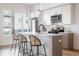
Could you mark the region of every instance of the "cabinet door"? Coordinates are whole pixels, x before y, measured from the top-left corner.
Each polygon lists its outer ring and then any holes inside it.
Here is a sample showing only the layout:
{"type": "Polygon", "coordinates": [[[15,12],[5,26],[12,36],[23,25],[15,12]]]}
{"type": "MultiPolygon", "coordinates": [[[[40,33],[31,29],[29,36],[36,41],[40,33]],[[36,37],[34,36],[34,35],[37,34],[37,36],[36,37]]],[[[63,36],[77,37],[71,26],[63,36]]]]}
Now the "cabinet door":
{"type": "Polygon", "coordinates": [[[54,8],[49,10],[50,12],[50,16],[60,14],[62,13],[62,8],[60,7],[56,7],[58,8],[54,8]]]}
{"type": "Polygon", "coordinates": [[[51,53],[55,56],[61,56],[62,54],[62,37],[60,36],[54,36],[52,40],[53,40],[53,45],[52,43],[53,47],[52,45],[53,53],[51,53]]]}
{"type": "Polygon", "coordinates": [[[63,48],[67,49],[68,47],[68,34],[64,34],[62,38],[62,44],[63,48]]]}
{"type": "Polygon", "coordinates": [[[55,9],[57,13],[57,14],[61,14],[62,12],[62,8],[60,7],[56,8],[55,9]]]}
{"type": "Polygon", "coordinates": [[[74,49],[73,48],[73,33],[66,33],[68,34],[64,34],[63,37],[62,42],[63,48],[70,50],[74,49]]]}
{"type": "Polygon", "coordinates": [[[62,9],[62,23],[65,24],[71,24],[71,5],[65,5],[67,6],[63,6],[62,9]]]}
{"type": "Polygon", "coordinates": [[[71,50],[73,49],[73,33],[68,33],[68,49],[71,50]]]}

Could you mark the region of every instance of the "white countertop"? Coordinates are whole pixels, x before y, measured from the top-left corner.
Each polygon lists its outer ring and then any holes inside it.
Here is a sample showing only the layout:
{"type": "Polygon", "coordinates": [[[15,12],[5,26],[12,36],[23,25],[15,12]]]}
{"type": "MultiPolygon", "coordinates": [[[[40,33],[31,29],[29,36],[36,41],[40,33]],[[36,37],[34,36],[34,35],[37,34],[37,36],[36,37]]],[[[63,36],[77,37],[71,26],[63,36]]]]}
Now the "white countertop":
{"type": "Polygon", "coordinates": [[[30,32],[28,33],[21,33],[19,34],[28,35],[34,35],[45,36],[57,36],[66,34],[71,33],[73,32],[61,32],[57,34],[51,33],[42,32],[44,33],[34,33],[30,32]]]}
{"type": "Polygon", "coordinates": [[[38,34],[33,34],[36,35],[40,35],[45,36],[43,35],[48,36],[53,36],[64,35],[62,34],[53,34],[45,33],[42,33],[38,34]]]}
{"type": "Polygon", "coordinates": [[[35,35],[46,36],[54,36],[63,35],[64,33],[65,32],[56,34],[48,33],[22,33],[20,34],[29,35],[35,35]]]}

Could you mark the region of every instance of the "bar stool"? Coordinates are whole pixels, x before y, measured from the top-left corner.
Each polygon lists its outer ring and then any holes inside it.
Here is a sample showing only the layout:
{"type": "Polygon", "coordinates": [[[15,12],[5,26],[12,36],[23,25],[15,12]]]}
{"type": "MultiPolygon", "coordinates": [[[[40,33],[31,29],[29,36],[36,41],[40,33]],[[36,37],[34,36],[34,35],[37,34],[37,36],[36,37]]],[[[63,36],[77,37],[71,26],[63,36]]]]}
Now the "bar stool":
{"type": "Polygon", "coordinates": [[[30,54],[32,53],[32,56],[37,55],[37,56],[42,55],[46,56],[46,52],[45,45],[41,43],[40,39],[33,35],[29,35],[31,47],[30,54]],[[39,52],[39,47],[42,46],[43,46],[44,50],[44,54],[43,54],[39,52]],[[35,55],[33,52],[33,47],[32,49],[33,45],[35,47],[37,47],[37,53],[35,55]]]}
{"type": "Polygon", "coordinates": [[[16,49],[19,44],[19,42],[18,35],[15,33],[12,34],[13,43],[12,41],[11,52],[14,47],[14,54],[16,50],[16,49]]]}
{"type": "Polygon", "coordinates": [[[27,45],[28,41],[26,37],[24,35],[20,34],[18,34],[19,40],[20,38],[19,43],[19,48],[18,55],[19,57],[19,53],[22,51],[23,52],[23,56],[26,54],[30,55],[28,53],[27,45]],[[25,51],[26,51],[26,52],[25,53],[25,51]]]}

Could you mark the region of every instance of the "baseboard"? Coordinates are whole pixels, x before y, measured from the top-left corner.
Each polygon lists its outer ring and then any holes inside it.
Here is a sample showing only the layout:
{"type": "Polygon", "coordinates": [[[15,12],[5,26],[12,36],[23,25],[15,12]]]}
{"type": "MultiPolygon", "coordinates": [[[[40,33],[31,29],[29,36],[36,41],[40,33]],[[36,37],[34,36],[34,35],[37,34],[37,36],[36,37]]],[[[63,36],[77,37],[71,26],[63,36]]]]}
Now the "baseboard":
{"type": "Polygon", "coordinates": [[[79,50],[77,49],[73,49],[73,51],[78,51],[79,53],[79,50]]]}
{"type": "Polygon", "coordinates": [[[78,51],[79,53],[79,50],[77,49],[72,49],[62,48],[65,50],[74,51],[78,51]]]}
{"type": "Polygon", "coordinates": [[[73,51],[74,49],[62,48],[65,50],[73,51]]]}
{"type": "Polygon", "coordinates": [[[10,45],[4,45],[0,46],[0,48],[6,48],[11,47],[11,43],[10,45]]]}

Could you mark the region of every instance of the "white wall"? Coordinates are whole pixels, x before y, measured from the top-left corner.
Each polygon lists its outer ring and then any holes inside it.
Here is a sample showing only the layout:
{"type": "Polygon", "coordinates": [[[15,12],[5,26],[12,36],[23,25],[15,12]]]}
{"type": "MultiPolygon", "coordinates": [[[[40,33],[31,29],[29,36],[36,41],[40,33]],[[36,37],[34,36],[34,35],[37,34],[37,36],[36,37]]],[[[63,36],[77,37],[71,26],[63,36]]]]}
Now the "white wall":
{"type": "Polygon", "coordinates": [[[0,10],[4,10],[5,9],[10,10],[16,12],[25,12],[26,11],[26,7],[25,9],[26,5],[24,4],[22,4],[18,3],[20,4],[15,3],[11,4],[13,3],[3,3],[1,4],[0,5],[0,10]]]}
{"type": "MultiPolygon", "coordinates": [[[[7,10],[15,12],[20,12],[21,13],[26,11],[26,5],[24,4],[15,4],[17,3],[12,4],[8,4],[4,3],[5,4],[0,4],[0,13],[2,13],[2,10],[7,10]]],[[[3,20],[0,14],[0,46],[4,45],[8,45],[12,43],[12,39],[11,35],[9,35],[5,36],[3,33],[3,25],[2,27],[3,23],[2,24],[3,20]]]]}
{"type": "Polygon", "coordinates": [[[75,11],[75,14],[74,12],[75,16],[75,23],[73,28],[74,34],[75,32],[74,39],[74,49],[78,49],[79,51],[79,4],[75,4],[75,9],[74,7],[75,11]]]}

